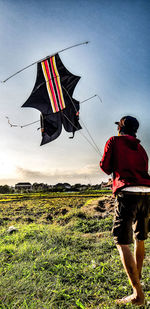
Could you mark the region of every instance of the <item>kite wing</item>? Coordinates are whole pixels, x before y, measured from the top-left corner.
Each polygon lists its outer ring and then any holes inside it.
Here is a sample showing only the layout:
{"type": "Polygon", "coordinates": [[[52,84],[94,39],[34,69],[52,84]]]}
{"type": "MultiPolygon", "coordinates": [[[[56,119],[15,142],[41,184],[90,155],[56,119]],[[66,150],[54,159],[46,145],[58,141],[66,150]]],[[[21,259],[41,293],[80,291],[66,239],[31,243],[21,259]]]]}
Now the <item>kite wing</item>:
{"type": "Polygon", "coordinates": [[[42,140],[41,145],[45,144],[57,138],[61,134],[62,124],[67,132],[73,132],[73,136],[76,131],[81,129],[79,122],[79,102],[72,97],[75,87],[79,81],[80,77],[74,75],[67,70],[63,64],[58,54],[53,56],[42,61],[37,64],[37,76],[34,88],[30,96],[27,100],[21,107],[30,107],[38,109],[41,113],[41,122],[42,140]]]}

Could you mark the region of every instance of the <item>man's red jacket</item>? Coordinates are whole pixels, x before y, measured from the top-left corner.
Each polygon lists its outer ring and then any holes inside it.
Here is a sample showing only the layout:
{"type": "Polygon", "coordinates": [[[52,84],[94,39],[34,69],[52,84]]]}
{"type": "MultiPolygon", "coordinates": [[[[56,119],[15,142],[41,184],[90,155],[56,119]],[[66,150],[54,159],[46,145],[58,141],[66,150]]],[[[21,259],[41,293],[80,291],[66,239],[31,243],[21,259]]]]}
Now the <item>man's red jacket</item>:
{"type": "Polygon", "coordinates": [[[150,186],[150,177],[148,173],[148,157],[144,148],[140,145],[140,141],[134,137],[129,135],[124,135],[120,136],[114,136],[109,139],[106,143],[103,156],[100,162],[100,166],[103,171],[109,175],[109,174],[113,173],[113,193],[117,193],[121,188],[129,186],[137,186],[141,185],[150,186]]]}

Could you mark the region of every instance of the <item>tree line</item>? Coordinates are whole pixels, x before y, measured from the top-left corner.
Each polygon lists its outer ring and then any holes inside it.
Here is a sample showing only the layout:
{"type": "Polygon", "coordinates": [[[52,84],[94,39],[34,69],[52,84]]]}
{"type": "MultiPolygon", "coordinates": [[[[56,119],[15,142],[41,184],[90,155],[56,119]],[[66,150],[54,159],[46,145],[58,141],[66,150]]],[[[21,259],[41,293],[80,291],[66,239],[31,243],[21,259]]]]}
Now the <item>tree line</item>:
{"type": "Polygon", "coordinates": [[[23,192],[72,192],[90,190],[100,190],[101,188],[101,184],[93,185],[88,184],[88,185],[78,183],[73,185],[71,185],[68,183],[58,183],[54,185],[50,185],[43,183],[32,183],[30,190],[29,188],[27,189],[20,186],[20,188],[13,187],[6,184],[4,185],[0,185],[0,194],[7,194],[23,192]]]}

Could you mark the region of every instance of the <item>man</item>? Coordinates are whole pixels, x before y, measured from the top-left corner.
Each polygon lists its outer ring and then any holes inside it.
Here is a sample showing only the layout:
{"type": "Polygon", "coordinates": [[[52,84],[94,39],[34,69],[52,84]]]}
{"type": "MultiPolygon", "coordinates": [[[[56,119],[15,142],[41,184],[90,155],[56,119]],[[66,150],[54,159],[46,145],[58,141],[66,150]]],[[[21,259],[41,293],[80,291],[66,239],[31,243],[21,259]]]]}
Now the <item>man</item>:
{"type": "Polygon", "coordinates": [[[115,301],[119,304],[125,304],[129,302],[136,305],[144,305],[144,295],[140,281],[141,277],[141,273],[144,257],[144,240],[147,238],[150,212],[150,177],[148,173],[148,159],[145,149],[140,145],[140,141],[136,137],[136,133],[139,126],[137,119],[131,116],[124,116],[119,122],[115,122],[118,126],[118,136],[111,137],[106,143],[103,156],[100,165],[101,169],[109,175],[109,174],[113,173],[113,192],[116,197],[116,205],[114,222],[113,233],[114,239],[120,254],[121,260],[132,285],[133,290],[133,294],[127,297],[115,301]],[[133,257],[129,247],[133,240],[133,233],[135,238],[134,255],[133,257]]]}

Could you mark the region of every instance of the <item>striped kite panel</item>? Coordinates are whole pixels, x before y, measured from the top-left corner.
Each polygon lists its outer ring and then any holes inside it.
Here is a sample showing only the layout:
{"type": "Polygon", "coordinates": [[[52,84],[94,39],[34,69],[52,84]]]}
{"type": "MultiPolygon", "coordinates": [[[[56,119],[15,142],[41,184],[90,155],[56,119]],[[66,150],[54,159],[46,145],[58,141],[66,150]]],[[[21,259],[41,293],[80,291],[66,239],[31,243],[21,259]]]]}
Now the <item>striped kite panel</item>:
{"type": "Polygon", "coordinates": [[[51,57],[53,58],[49,58],[51,59],[52,66],[54,69],[54,75],[55,81],[57,85],[56,87],[57,87],[58,94],[60,103],[61,109],[61,110],[65,108],[66,107],[65,105],[64,96],[63,98],[63,93],[61,85],[59,73],[56,65],[55,56],[51,57]]]}
{"type": "Polygon", "coordinates": [[[55,55],[47,60],[42,61],[41,64],[44,77],[46,84],[47,91],[52,109],[53,113],[59,112],[59,111],[64,109],[65,108],[65,104],[64,100],[63,93],[61,85],[60,78],[56,63],[55,59],[55,55]]]}

